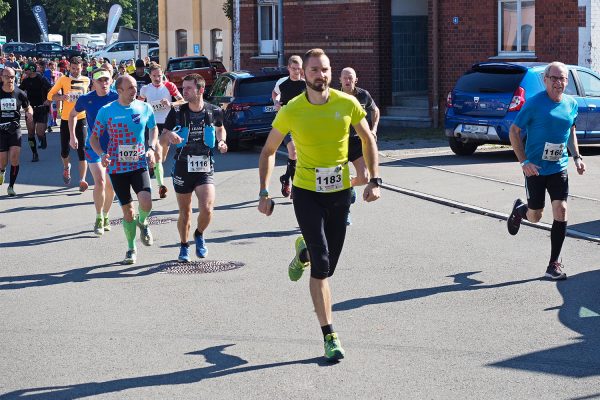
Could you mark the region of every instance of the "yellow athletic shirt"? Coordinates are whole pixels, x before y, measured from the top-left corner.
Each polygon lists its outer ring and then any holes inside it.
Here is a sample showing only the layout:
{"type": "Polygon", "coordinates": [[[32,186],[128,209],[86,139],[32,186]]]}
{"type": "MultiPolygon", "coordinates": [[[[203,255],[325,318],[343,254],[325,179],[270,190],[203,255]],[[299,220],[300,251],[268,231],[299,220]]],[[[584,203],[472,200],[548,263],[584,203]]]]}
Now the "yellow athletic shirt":
{"type": "MultiPolygon", "coordinates": [[[[63,101],[62,104],[61,120],[67,121],[71,110],[74,108],[77,96],[87,93],[90,82],[89,78],[81,75],[77,78],[72,78],[64,75],[59,78],[51,89],[48,94],[47,99],[51,101],[53,96],[62,90],[62,95],[72,95],[73,101],[63,101]]],[[[85,111],[77,114],[77,121],[86,117],[85,111]]]]}
{"type": "Polygon", "coordinates": [[[273,122],[272,126],[284,135],[290,132],[296,147],[297,157],[297,164],[296,171],[293,181],[293,186],[313,191],[319,191],[317,182],[324,182],[321,180],[331,178],[331,174],[324,173],[323,169],[339,167],[341,172],[341,181],[334,185],[334,189],[324,190],[334,192],[350,188],[350,178],[348,160],[349,126],[358,124],[365,117],[366,113],[355,97],[334,89],[329,89],[330,95],[327,103],[319,105],[311,104],[304,93],[294,98],[281,108],[273,122]]]}

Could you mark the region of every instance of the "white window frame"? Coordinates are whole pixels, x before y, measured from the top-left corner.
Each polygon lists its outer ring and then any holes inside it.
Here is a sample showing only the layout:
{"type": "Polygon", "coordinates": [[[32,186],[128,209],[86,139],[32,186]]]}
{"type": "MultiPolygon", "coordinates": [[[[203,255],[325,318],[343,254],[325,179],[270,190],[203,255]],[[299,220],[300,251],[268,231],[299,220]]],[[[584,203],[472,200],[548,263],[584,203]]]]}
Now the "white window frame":
{"type": "Polygon", "coordinates": [[[522,44],[521,40],[522,28],[523,25],[522,20],[522,15],[521,8],[523,0],[498,0],[498,56],[517,56],[515,57],[527,56],[528,57],[535,56],[535,51],[522,51],[522,44]],[[515,1],[517,4],[517,26],[518,26],[516,34],[517,44],[517,51],[503,51],[502,48],[502,5],[505,3],[514,3],[515,1]]]}
{"type": "Polygon", "coordinates": [[[258,43],[259,55],[264,56],[273,56],[277,55],[278,47],[278,42],[276,32],[278,21],[277,15],[278,9],[278,4],[277,0],[257,0],[257,7],[258,37],[258,43]],[[271,46],[267,43],[263,45],[261,37],[262,37],[262,17],[261,8],[269,6],[272,10],[272,16],[271,25],[272,27],[271,36],[273,39],[266,42],[271,42],[271,46]],[[267,46],[270,46],[269,51],[265,51],[267,46]]]}

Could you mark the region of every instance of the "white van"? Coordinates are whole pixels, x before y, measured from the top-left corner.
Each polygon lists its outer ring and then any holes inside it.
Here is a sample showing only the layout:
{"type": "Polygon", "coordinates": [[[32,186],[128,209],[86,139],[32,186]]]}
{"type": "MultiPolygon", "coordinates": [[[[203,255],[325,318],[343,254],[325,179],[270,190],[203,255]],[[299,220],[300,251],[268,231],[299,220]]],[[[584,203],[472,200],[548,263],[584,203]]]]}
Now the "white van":
{"type": "MultiPolygon", "coordinates": [[[[120,41],[108,45],[100,51],[95,52],[90,55],[97,58],[101,57],[110,60],[114,59],[118,62],[130,59],[135,59],[137,56],[135,51],[138,41],[120,41]]],[[[157,47],[159,45],[157,41],[140,41],[140,45],[148,45],[148,48],[157,47]]]]}

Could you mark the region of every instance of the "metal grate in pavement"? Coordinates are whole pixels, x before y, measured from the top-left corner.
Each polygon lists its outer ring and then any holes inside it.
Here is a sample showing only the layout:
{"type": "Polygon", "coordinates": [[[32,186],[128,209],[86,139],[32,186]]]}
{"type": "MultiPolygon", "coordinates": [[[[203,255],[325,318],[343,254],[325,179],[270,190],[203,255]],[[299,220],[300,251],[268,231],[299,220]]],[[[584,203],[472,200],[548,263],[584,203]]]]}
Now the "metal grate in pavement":
{"type": "Polygon", "coordinates": [[[158,273],[175,274],[197,274],[221,272],[229,271],[241,268],[246,265],[244,263],[235,261],[206,260],[208,261],[193,261],[185,263],[174,262],[174,261],[161,264],[158,267],[158,273]]]}

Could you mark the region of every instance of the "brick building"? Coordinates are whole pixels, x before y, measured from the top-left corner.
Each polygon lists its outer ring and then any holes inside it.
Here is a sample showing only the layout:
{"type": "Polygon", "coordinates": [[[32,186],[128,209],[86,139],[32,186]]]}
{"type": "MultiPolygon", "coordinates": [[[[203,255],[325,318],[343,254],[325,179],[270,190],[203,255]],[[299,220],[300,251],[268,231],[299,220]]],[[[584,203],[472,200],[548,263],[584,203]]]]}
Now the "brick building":
{"type": "MultiPolygon", "coordinates": [[[[594,44],[600,43],[600,27],[596,28],[593,15],[600,24],[600,0],[480,0],[475,3],[468,0],[283,0],[284,31],[283,46],[285,59],[294,54],[301,54],[313,47],[322,47],[331,58],[333,70],[333,87],[338,86],[338,78],[342,67],[351,66],[356,69],[360,86],[369,90],[387,116],[387,120],[406,125],[421,126],[442,121],[446,96],[459,76],[473,63],[484,61],[559,61],[600,68],[600,53],[594,44]]],[[[245,69],[277,65],[278,0],[240,0],[240,66],[245,69]]]]}

